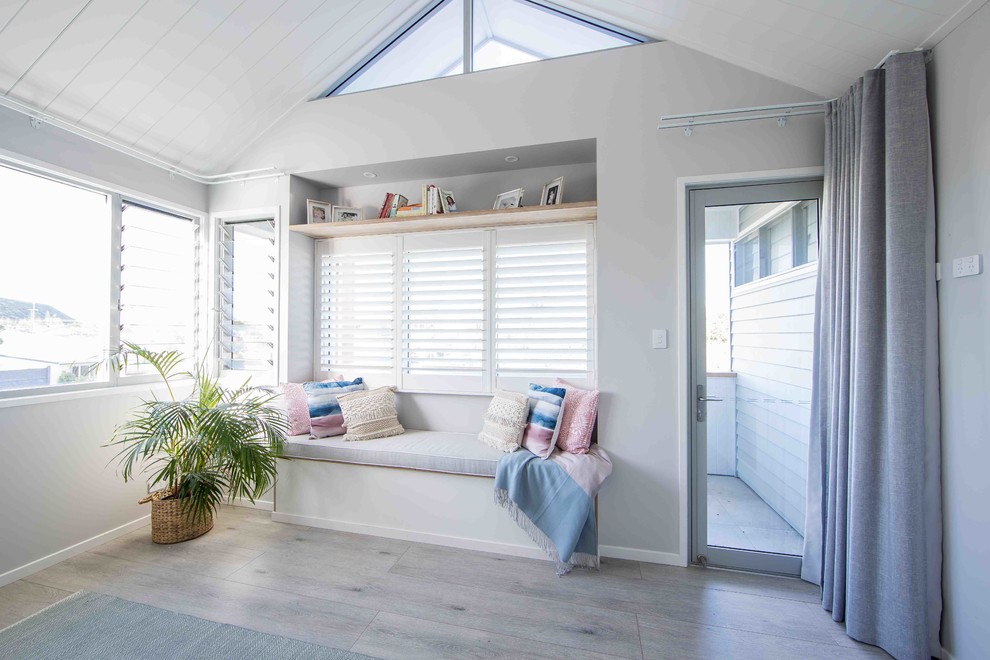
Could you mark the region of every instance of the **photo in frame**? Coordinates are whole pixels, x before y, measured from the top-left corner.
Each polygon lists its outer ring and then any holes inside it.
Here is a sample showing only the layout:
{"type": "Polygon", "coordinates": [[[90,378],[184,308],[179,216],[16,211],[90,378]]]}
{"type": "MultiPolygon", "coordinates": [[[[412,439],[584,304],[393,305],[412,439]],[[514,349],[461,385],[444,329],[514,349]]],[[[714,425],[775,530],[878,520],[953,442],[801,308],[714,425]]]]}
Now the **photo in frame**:
{"type": "Polygon", "coordinates": [[[563,189],[563,177],[558,177],[544,186],[541,197],[541,206],[557,205],[562,203],[563,189]]]}
{"type": "Polygon", "coordinates": [[[330,222],[331,206],[329,203],[311,199],[307,199],[307,222],[310,224],[316,224],[330,222]]]}
{"type": "Polygon", "coordinates": [[[331,221],[334,222],[341,222],[361,220],[361,210],[356,207],[332,206],[331,221]]]}
{"type": "Polygon", "coordinates": [[[493,209],[495,210],[511,208],[518,208],[522,207],[522,203],[524,192],[524,188],[519,188],[517,189],[501,193],[497,197],[493,209]]]}

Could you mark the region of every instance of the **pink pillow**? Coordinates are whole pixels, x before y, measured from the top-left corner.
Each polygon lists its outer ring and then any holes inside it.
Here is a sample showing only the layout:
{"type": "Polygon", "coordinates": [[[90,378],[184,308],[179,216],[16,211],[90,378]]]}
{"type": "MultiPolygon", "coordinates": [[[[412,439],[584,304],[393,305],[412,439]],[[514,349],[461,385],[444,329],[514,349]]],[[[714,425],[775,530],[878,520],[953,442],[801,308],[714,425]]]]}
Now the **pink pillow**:
{"type": "Polygon", "coordinates": [[[556,445],[563,451],[578,454],[584,454],[588,452],[591,442],[591,436],[597,415],[597,411],[600,394],[599,390],[587,390],[578,388],[558,378],[554,385],[558,387],[562,387],[566,390],[563,413],[556,445]]]}
{"type": "MultiPolygon", "coordinates": [[[[301,383],[283,383],[280,387],[283,394],[290,428],[288,433],[293,436],[300,435],[309,435],[311,431],[311,423],[307,395],[301,383]]],[[[323,382],[340,381],[344,377],[336,375],[323,382]]]]}

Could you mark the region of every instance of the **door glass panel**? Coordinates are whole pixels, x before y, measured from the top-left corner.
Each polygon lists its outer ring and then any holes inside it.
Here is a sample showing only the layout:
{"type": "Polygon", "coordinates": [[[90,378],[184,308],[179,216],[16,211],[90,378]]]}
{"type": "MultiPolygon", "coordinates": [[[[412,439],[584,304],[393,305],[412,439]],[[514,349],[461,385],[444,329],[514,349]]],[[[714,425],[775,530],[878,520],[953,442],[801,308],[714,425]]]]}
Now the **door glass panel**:
{"type": "Polygon", "coordinates": [[[817,272],[812,262],[817,260],[818,200],[793,201],[729,206],[710,206],[705,209],[705,301],[706,410],[704,427],[706,439],[707,546],[713,555],[720,549],[798,556],[802,554],[810,409],[814,306],[817,272]]]}

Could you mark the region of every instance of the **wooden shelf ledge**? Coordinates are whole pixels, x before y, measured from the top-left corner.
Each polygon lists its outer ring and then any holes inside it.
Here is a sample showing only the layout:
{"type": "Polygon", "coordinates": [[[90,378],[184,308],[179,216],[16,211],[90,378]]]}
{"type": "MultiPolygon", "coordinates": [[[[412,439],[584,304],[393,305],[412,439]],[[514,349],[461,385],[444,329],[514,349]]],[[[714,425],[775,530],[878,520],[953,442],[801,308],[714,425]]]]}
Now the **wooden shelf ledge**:
{"type": "Polygon", "coordinates": [[[463,229],[474,229],[597,220],[597,202],[577,202],[550,206],[538,206],[513,209],[471,211],[442,214],[356,221],[333,222],[290,226],[289,230],[317,239],[380,235],[463,229]]]}

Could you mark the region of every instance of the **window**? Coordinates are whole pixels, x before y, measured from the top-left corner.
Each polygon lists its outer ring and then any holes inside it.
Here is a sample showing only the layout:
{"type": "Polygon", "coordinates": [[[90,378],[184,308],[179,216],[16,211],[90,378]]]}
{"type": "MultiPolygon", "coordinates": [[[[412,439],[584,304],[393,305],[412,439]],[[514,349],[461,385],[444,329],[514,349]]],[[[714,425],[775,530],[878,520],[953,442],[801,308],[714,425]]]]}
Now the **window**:
{"type": "Polygon", "coordinates": [[[275,221],[271,219],[238,221],[219,220],[217,308],[219,330],[217,350],[221,371],[251,372],[254,376],[254,382],[274,381],[275,354],[277,331],[277,246],[275,221]]]}
{"type": "Polygon", "coordinates": [[[531,0],[445,0],[431,4],[371,53],[332,87],[326,95],[338,95],[424,80],[646,42],[644,37],[541,1],[531,0]],[[474,25],[467,31],[464,25],[474,25]]]}
{"type": "Polygon", "coordinates": [[[337,239],[320,242],[320,370],[326,374],[342,373],[346,378],[366,377],[372,386],[395,385],[408,390],[460,392],[489,392],[498,387],[525,389],[531,380],[545,382],[557,375],[592,386],[595,381],[594,328],[594,228],[590,222],[548,226],[457,232],[437,232],[388,237],[337,239]]]}
{"type": "Polygon", "coordinates": [[[406,389],[430,389],[480,392],[486,390],[485,369],[487,323],[486,256],[487,232],[466,232],[462,233],[409,235],[401,239],[403,268],[402,273],[401,353],[402,383],[406,389]]]}
{"type": "Polygon", "coordinates": [[[591,224],[501,230],[496,230],[495,287],[495,362],[496,387],[515,389],[526,388],[530,378],[548,379],[558,376],[576,381],[587,380],[593,369],[592,358],[594,308],[591,281],[591,224]]]}
{"type": "Polygon", "coordinates": [[[0,166],[0,231],[4,237],[0,242],[0,392],[105,380],[108,374],[92,372],[85,367],[104,358],[111,346],[111,270],[112,213],[109,195],[10,168],[0,166]]]}
{"type": "Polygon", "coordinates": [[[818,200],[775,204],[762,204],[742,206],[738,210],[738,225],[745,234],[733,242],[734,286],[741,286],[768,276],[786,272],[803,265],[817,261],[818,237],[818,200]]]}
{"type": "MultiPolygon", "coordinates": [[[[126,201],[122,203],[120,286],[120,339],[155,351],[178,350],[193,362],[197,353],[197,326],[199,306],[198,263],[198,224],[195,220],[126,201]]],[[[139,361],[129,361],[126,375],[149,373],[149,366],[139,361]]]]}
{"type": "Polygon", "coordinates": [[[0,243],[0,398],[119,384],[122,377],[147,373],[147,365],[131,362],[123,375],[98,366],[126,340],[156,349],[179,349],[195,359],[198,309],[198,220],[122,199],[120,194],[83,185],[57,175],[0,165],[0,230],[5,238],[0,243]]]}
{"type": "Polygon", "coordinates": [[[396,245],[393,237],[377,238],[325,241],[326,252],[321,256],[320,280],[320,367],[324,372],[358,375],[387,384],[395,384],[394,371],[396,318],[395,301],[395,263],[396,245]]]}

